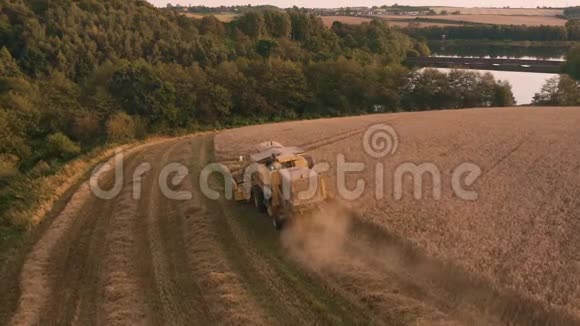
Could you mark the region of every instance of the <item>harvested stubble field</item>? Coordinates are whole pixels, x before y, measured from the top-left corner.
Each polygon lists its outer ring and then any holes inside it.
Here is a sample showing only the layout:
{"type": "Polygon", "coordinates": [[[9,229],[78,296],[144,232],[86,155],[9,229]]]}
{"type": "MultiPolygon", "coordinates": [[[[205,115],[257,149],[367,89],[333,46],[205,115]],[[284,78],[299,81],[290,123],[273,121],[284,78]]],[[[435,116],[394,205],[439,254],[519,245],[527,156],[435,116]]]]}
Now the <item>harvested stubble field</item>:
{"type": "MultiPolygon", "coordinates": [[[[218,135],[215,141],[217,158],[226,161],[231,160],[261,141],[274,140],[284,144],[302,146],[320,161],[330,162],[331,168],[327,173],[329,190],[337,197],[335,171],[337,155],[343,153],[349,162],[365,162],[365,171],[347,175],[348,189],[354,189],[357,178],[364,179],[369,186],[360,199],[348,204],[357,214],[355,220],[367,223],[391,236],[401,239],[411,247],[447,266],[453,266],[472,281],[463,283],[466,288],[458,296],[477,297],[475,306],[482,305],[484,310],[495,305],[503,305],[502,319],[511,314],[526,316],[518,322],[543,324],[539,307],[554,311],[556,315],[580,319],[580,154],[580,108],[502,108],[420,113],[404,113],[283,123],[229,130],[218,135]],[[413,199],[412,181],[405,177],[402,200],[393,200],[394,168],[406,162],[435,164],[441,173],[442,198],[436,201],[431,193],[435,180],[425,177],[422,200],[413,199]],[[384,122],[396,129],[400,143],[396,153],[381,160],[374,159],[363,151],[362,138],[367,126],[384,122]],[[483,172],[470,188],[480,196],[474,201],[463,201],[451,190],[451,174],[456,167],[465,162],[475,163],[483,172]],[[375,199],[375,163],[384,162],[384,199],[375,199]],[[508,295],[491,300],[484,289],[488,287],[508,295]],[[539,304],[526,312],[523,302],[539,304]],[[487,286],[470,288],[480,280],[487,286]]],[[[394,252],[370,246],[368,255],[388,259],[394,252]]],[[[422,275],[415,269],[410,269],[411,277],[422,275]]],[[[365,256],[363,249],[356,257],[365,256]]]]}

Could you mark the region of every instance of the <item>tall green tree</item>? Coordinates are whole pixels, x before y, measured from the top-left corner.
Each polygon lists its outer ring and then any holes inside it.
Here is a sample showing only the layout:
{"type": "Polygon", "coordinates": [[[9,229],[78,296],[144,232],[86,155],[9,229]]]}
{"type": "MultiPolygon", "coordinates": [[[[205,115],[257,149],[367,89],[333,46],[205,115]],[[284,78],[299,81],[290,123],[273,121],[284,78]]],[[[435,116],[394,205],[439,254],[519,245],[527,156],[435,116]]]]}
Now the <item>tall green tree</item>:
{"type": "Polygon", "coordinates": [[[253,11],[245,14],[241,17],[236,20],[235,23],[236,27],[240,29],[244,34],[254,39],[256,39],[266,35],[266,31],[267,31],[265,22],[264,17],[261,12],[257,11],[253,11]]]}
{"type": "Polygon", "coordinates": [[[142,60],[132,62],[123,62],[112,76],[109,87],[110,92],[121,105],[121,107],[126,113],[139,115],[145,117],[155,124],[165,122],[173,125],[176,121],[175,98],[175,88],[170,84],[161,79],[160,75],[154,67],[142,60]]]}
{"type": "Polygon", "coordinates": [[[566,75],[562,75],[560,76],[554,77],[548,80],[539,93],[535,94],[533,104],[536,105],[565,106],[576,106],[580,105],[580,82],[573,79],[566,75]]]}
{"type": "Polygon", "coordinates": [[[275,40],[261,39],[263,40],[259,40],[256,44],[256,52],[261,56],[264,58],[269,58],[272,54],[278,45],[278,44],[275,40]]]}
{"type": "Polygon", "coordinates": [[[277,38],[288,38],[291,33],[291,22],[290,18],[287,13],[283,11],[271,10],[267,10],[263,12],[266,28],[270,36],[277,38]]]}
{"type": "Polygon", "coordinates": [[[565,72],[575,79],[580,80],[580,46],[576,46],[571,49],[568,52],[566,56],[565,72]]]}

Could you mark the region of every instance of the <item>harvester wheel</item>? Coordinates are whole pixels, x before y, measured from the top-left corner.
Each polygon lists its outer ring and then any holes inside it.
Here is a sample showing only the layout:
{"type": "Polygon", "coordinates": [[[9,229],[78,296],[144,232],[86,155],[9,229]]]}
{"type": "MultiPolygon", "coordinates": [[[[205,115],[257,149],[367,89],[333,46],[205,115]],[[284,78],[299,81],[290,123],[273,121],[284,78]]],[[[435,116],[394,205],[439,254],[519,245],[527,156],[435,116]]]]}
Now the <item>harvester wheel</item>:
{"type": "Polygon", "coordinates": [[[259,212],[263,213],[266,212],[267,208],[264,202],[264,195],[262,191],[259,187],[255,186],[254,186],[252,190],[252,195],[255,207],[257,208],[259,212]]]}
{"type": "Polygon", "coordinates": [[[273,218],[272,216],[272,221],[273,225],[276,230],[281,230],[284,226],[285,222],[286,222],[284,218],[279,216],[274,216],[273,218]]]}

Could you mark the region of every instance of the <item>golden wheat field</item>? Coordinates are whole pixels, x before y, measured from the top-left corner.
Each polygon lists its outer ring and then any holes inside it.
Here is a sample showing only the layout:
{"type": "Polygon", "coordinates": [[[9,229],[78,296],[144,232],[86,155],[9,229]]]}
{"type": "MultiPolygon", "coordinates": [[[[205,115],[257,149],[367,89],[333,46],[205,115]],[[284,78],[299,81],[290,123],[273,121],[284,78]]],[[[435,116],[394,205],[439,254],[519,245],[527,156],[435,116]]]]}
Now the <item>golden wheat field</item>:
{"type": "Polygon", "coordinates": [[[322,16],[320,17],[326,26],[329,27],[336,21],[346,24],[361,24],[363,23],[372,21],[372,19],[363,17],[349,16],[322,16]]]}
{"type": "MultiPolygon", "coordinates": [[[[522,16],[510,15],[469,15],[456,15],[434,16],[417,16],[417,18],[426,19],[426,20],[435,19],[445,20],[453,22],[462,22],[477,23],[499,25],[521,25],[536,26],[540,25],[563,26],[566,24],[567,20],[551,16],[528,16],[520,15],[522,16]]],[[[409,18],[400,18],[403,16],[380,16],[390,22],[409,18]]]]}
{"type": "MultiPolygon", "coordinates": [[[[219,21],[224,22],[230,22],[235,19],[238,15],[239,14],[231,13],[221,13],[219,14],[214,14],[211,16],[215,16],[219,21]]],[[[194,18],[196,19],[200,19],[209,15],[204,14],[186,13],[185,15],[188,17],[194,18]]]]}
{"type": "MultiPolygon", "coordinates": [[[[325,173],[329,190],[332,196],[357,212],[357,217],[379,229],[403,239],[425,254],[486,282],[496,289],[510,291],[550,308],[580,317],[580,160],[580,108],[500,108],[418,113],[403,113],[282,123],[228,130],[217,135],[214,141],[217,160],[231,163],[255,144],[263,141],[274,140],[289,146],[301,146],[320,162],[329,162],[330,170],[325,173]],[[368,126],[385,123],[396,131],[397,150],[379,159],[370,156],[364,149],[363,140],[368,126]],[[365,163],[364,171],[346,174],[347,188],[353,190],[362,179],[366,187],[361,197],[353,201],[345,200],[338,190],[336,168],[338,154],[343,154],[347,162],[365,163]],[[413,178],[408,174],[398,179],[397,168],[408,163],[427,166],[438,171],[439,178],[431,174],[422,179],[421,199],[415,199],[413,178]],[[480,169],[480,174],[470,182],[464,174],[456,179],[454,175],[465,164],[480,169]],[[456,182],[476,195],[469,199],[453,187],[456,182]],[[395,199],[397,180],[401,180],[399,192],[401,199],[395,199]]],[[[390,255],[386,252],[373,252],[373,255],[390,255]]]]}

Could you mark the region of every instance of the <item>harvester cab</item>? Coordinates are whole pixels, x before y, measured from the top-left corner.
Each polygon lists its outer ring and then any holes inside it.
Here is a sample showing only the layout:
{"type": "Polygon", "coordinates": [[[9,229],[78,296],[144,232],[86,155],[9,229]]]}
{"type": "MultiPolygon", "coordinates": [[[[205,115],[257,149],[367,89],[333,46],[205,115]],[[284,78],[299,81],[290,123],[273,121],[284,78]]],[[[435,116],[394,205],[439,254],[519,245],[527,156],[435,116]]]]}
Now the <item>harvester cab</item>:
{"type": "Polygon", "coordinates": [[[258,144],[255,148],[255,152],[244,157],[245,164],[241,170],[241,174],[236,179],[235,196],[236,200],[250,202],[261,212],[267,212],[272,219],[273,224],[278,230],[288,220],[318,208],[321,203],[326,200],[326,191],[324,179],[314,169],[314,160],[299,147],[285,147],[279,143],[271,141],[258,144]]]}

